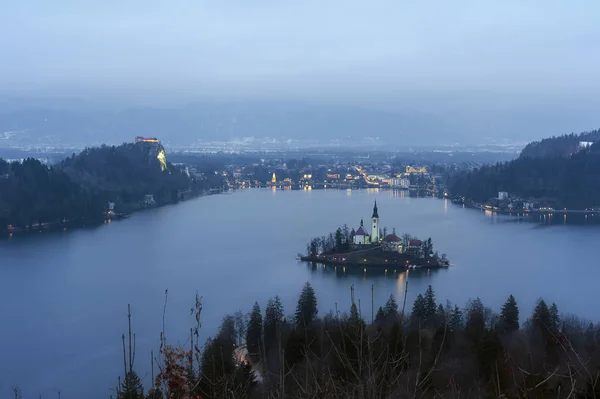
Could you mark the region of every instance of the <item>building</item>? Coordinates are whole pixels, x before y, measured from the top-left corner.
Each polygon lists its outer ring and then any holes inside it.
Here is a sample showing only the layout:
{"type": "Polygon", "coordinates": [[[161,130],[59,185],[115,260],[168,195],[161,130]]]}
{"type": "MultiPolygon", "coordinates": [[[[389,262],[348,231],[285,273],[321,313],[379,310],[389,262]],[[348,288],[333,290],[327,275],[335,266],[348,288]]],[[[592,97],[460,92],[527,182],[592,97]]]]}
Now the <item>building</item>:
{"type": "Polygon", "coordinates": [[[406,171],[405,173],[410,175],[411,174],[423,174],[427,173],[427,169],[425,167],[413,166],[406,166],[406,171]]]}
{"type": "Polygon", "coordinates": [[[271,183],[275,184],[277,181],[277,180],[275,172],[272,175],[271,183]]]}
{"type": "Polygon", "coordinates": [[[355,233],[353,241],[354,245],[373,244],[377,244],[380,242],[379,223],[378,208],[375,200],[375,202],[371,219],[371,234],[368,234],[364,226],[362,218],[361,221],[360,226],[355,233]]]}
{"type": "Polygon", "coordinates": [[[363,245],[369,243],[369,236],[365,229],[364,230],[363,221],[361,218],[360,226],[356,232],[355,233],[353,240],[354,240],[354,244],[359,245],[363,245]]]}
{"type": "Polygon", "coordinates": [[[379,219],[377,205],[375,200],[371,222],[372,220],[372,227],[370,239],[371,243],[379,243],[380,239],[379,228],[379,219]]]}
{"type": "Polygon", "coordinates": [[[135,138],[135,142],[138,143],[142,142],[151,143],[159,143],[159,140],[156,138],[147,138],[142,136],[138,136],[135,138]]]}
{"type": "Polygon", "coordinates": [[[422,248],[422,241],[417,239],[413,239],[408,241],[408,244],[406,250],[405,248],[405,253],[406,253],[412,256],[417,257],[419,256],[422,248]]]}
{"type": "Polygon", "coordinates": [[[155,201],[154,196],[153,194],[146,194],[144,200],[144,205],[146,206],[150,206],[155,205],[155,201]]]}
{"type": "Polygon", "coordinates": [[[390,180],[390,186],[393,188],[397,188],[408,189],[410,185],[410,180],[407,178],[393,178],[391,179],[390,180]]]}
{"type": "Polygon", "coordinates": [[[508,200],[508,192],[498,192],[498,200],[508,200]]]}
{"type": "Polygon", "coordinates": [[[402,239],[399,237],[394,233],[390,234],[389,234],[383,238],[383,251],[392,252],[402,252],[403,247],[402,243],[402,239]]]}

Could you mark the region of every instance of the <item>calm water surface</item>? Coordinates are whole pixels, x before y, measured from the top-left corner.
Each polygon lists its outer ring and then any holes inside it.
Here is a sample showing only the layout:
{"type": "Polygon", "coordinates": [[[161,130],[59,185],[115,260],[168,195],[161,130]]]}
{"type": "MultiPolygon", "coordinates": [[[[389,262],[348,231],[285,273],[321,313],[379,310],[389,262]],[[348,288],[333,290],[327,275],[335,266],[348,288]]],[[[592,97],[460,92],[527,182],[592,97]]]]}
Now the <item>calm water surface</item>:
{"type": "Polygon", "coordinates": [[[156,349],[161,329],[165,292],[168,288],[166,334],[171,343],[184,342],[193,323],[190,311],[197,291],[203,298],[202,327],[203,338],[213,333],[224,315],[241,309],[248,312],[255,300],[264,308],[268,298],[279,294],[291,315],[302,285],[308,280],[315,288],[322,314],[333,308],[349,309],[351,284],[355,286],[364,314],[370,318],[371,285],[375,285],[375,304],[383,304],[390,293],[403,298],[405,283],[408,278],[408,303],[431,283],[440,302],[448,299],[461,305],[478,296],[496,311],[509,294],[515,294],[523,313],[529,313],[538,297],[557,302],[560,310],[600,321],[600,310],[592,299],[600,276],[599,252],[600,226],[542,225],[514,221],[455,206],[443,200],[408,198],[390,191],[274,191],[262,189],[212,196],[135,214],[130,219],[94,228],[0,241],[0,398],[8,395],[12,386],[20,383],[25,397],[54,396],[60,388],[62,398],[108,397],[122,370],[121,335],[127,329],[127,303],[133,307],[133,327],[137,335],[137,370],[149,386],[150,349],[156,349]],[[322,235],[345,223],[356,228],[361,218],[369,219],[375,198],[378,202],[381,226],[425,238],[431,236],[436,249],[446,254],[454,265],[451,269],[419,273],[341,273],[296,262],[295,258],[312,236],[322,235]]]}

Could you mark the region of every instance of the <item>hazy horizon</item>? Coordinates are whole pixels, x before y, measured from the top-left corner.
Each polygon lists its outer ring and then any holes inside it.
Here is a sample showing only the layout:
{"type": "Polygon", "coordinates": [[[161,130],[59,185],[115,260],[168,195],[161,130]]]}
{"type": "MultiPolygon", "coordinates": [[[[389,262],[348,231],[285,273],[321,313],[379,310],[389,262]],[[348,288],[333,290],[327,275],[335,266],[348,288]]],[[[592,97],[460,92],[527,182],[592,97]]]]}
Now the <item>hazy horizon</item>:
{"type": "MultiPolygon", "coordinates": [[[[260,109],[256,114],[265,126],[277,119],[300,125],[279,127],[282,137],[307,130],[294,107],[340,109],[334,119],[344,119],[346,115],[364,112],[363,123],[370,131],[352,130],[337,121],[324,137],[328,139],[362,135],[409,142],[422,133],[425,140],[481,142],[487,140],[532,140],[554,135],[598,128],[600,103],[597,94],[600,85],[600,3],[585,0],[572,4],[556,1],[486,3],[463,0],[452,2],[337,1],[280,3],[272,2],[144,1],[85,3],[67,0],[22,2],[10,0],[3,5],[3,23],[0,27],[0,48],[6,61],[0,64],[0,112],[39,106],[122,110],[141,107],[184,109],[191,103],[212,104],[250,103],[257,108],[283,103],[278,115],[260,109]]],[[[3,126],[0,117],[0,130],[31,127],[10,120],[3,126]]],[[[215,125],[237,118],[239,110],[233,107],[215,125]]],[[[198,138],[197,126],[189,126],[189,142],[198,138]]],[[[205,130],[200,135],[220,136],[222,132],[205,130]]],[[[235,134],[243,136],[243,129],[238,127],[235,134]]]]}

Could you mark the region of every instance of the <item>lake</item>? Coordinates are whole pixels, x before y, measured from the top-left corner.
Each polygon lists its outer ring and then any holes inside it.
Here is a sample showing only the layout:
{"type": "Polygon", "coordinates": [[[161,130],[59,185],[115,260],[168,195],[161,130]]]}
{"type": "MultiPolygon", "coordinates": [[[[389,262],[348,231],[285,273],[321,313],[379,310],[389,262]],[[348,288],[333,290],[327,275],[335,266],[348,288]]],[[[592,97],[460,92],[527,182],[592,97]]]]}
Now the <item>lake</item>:
{"type": "Polygon", "coordinates": [[[600,275],[599,258],[600,226],[519,222],[509,217],[492,215],[432,198],[410,198],[397,191],[358,190],[273,191],[269,189],[254,189],[206,197],[138,213],[128,219],[96,227],[0,240],[0,294],[2,301],[0,336],[0,397],[8,396],[13,385],[20,384],[24,397],[55,397],[59,389],[62,398],[109,397],[122,370],[121,334],[127,332],[127,303],[133,307],[133,328],[137,338],[136,368],[147,388],[150,384],[150,349],[157,349],[162,328],[165,292],[168,288],[165,320],[167,340],[171,343],[184,342],[194,321],[190,313],[197,292],[203,297],[202,338],[214,333],[224,315],[241,309],[247,313],[257,300],[263,309],[269,297],[280,295],[287,314],[292,314],[302,285],[309,280],[316,291],[321,315],[335,308],[349,310],[351,284],[365,316],[370,321],[372,285],[376,305],[382,305],[391,293],[401,302],[408,279],[408,304],[431,283],[440,302],[449,300],[462,306],[471,298],[479,297],[497,312],[509,294],[515,295],[524,321],[539,296],[557,303],[559,310],[600,321],[600,311],[593,298],[600,275]],[[431,237],[436,250],[447,255],[453,265],[449,269],[418,272],[347,272],[301,263],[295,260],[311,237],[325,234],[344,224],[357,229],[361,218],[369,220],[375,198],[379,206],[380,226],[424,238],[431,237]]]}

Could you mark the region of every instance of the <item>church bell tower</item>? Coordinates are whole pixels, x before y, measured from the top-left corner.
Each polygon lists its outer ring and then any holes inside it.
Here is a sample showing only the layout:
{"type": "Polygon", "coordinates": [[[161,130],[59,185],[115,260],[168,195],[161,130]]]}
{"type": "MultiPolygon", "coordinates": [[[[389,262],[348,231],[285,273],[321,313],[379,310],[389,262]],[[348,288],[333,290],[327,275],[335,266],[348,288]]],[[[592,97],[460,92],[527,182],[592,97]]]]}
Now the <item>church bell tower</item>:
{"type": "Polygon", "coordinates": [[[380,238],[379,231],[379,219],[377,205],[375,200],[372,217],[372,227],[370,239],[372,244],[373,242],[374,244],[379,243],[380,238]]]}

